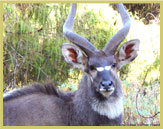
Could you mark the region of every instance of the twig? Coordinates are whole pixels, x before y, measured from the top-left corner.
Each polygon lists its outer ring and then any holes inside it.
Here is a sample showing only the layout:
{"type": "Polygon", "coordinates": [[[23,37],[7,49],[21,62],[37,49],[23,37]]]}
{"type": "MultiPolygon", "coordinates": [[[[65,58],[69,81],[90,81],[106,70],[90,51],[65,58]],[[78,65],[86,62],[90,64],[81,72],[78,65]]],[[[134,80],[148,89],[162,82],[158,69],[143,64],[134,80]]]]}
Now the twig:
{"type": "Polygon", "coordinates": [[[160,23],[160,21],[151,13],[147,13],[146,17],[149,15],[151,15],[154,19],[156,23],[160,23]]]}
{"type": "Polygon", "coordinates": [[[138,101],[137,103],[138,99],[138,93],[136,96],[136,108],[139,115],[144,118],[153,118],[157,115],[160,114],[160,111],[154,113],[156,114],[149,116],[145,116],[141,114],[138,108],[138,101]]]}

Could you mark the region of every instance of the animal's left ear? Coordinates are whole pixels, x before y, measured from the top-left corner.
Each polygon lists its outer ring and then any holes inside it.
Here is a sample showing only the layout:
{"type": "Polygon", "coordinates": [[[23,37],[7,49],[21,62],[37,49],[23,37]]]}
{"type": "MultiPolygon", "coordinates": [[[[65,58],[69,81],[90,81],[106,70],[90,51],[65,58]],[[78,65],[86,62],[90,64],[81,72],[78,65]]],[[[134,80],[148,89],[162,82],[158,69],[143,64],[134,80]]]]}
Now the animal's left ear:
{"type": "Polygon", "coordinates": [[[138,39],[133,39],[135,40],[131,40],[123,44],[118,52],[117,51],[116,57],[117,61],[117,65],[118,69],[122,68],[123,65],[124,67],[124,65],[129,63],[134,60],[137,56],[137,52],[139,49],[140,40],[138,39]]]}

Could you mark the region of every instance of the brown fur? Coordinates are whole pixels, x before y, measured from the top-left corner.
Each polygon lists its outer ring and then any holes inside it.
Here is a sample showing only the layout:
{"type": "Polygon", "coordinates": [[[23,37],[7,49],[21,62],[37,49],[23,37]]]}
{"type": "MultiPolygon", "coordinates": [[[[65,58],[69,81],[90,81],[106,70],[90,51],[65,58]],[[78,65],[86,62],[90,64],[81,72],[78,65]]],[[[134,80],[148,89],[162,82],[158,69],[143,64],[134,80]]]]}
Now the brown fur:
{"type": "Polygon", "coordinates": [[[68,51],[72,54],[68,55],[73,59],[71,60],[75,63],[77,63],[77,55],[76,51],[75,51],[72,49],[68,49],[68,51]]]}
{"type": "Polygon", "coordinates": [[[131,57],[131,53],[135,50],[132,50],[132,48],[134,45],[135,44],[131,44],[127,46],[125,50],[126,56],[125,60],[126,59],[127,59],[131,57]]]}

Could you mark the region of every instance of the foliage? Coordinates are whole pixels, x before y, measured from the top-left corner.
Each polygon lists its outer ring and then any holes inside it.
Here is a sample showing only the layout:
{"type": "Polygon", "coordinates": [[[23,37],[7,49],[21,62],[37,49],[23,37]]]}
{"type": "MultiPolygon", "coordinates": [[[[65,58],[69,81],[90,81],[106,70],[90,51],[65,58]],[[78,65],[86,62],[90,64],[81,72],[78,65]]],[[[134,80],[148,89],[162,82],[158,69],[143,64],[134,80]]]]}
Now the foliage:
{"type": "MultiPolygon", "coordinates": [[[[66,64],[61,54],[61,45],[65,42],[69,42],[63,35],[62,28],[65,20],[69,12],[70,6],[69,4],[4,4],[4,34],[3,32],[4,39],[3,50],[4,48],[3,58],[4,68],[3,66],[4,82],[4,92],[36,81],[39,82],[45,82],[50,80],[62,90],[69,90],[73,91],[77,89],[77,85],[82,77],[82,72],[72,68],[66,64]]],[[[123,124],[160,124],[160,115],[152,119],[145,119],[138,115],[136,109],[135,96],[139,93],[139,107],[143,114],[147,116],[154,113],[156,109],[158,112],[160,106],[159,102],[160,88],[159,89],[160,81],[160,57],[159,38],[159,26],[155,27],[155,26],[149,30],[150,26],[145,26],[142,22],[134,20],[134,28],[130,34],[123,42],[132,39],[137,34],[141,41],[140,51],[136,60],[122,68],[118,74],[120,75],[124,91],[124,119],[123,124]],[[151,34],[146,32],[152,32],[156,29],[156,32],[151,34]],[[141,31],[137,29],[141,27],[141,31]],[[154,97],[150,97],[151,93],[154,97]]],[[[101,5],[112,11],[110,14],[103,8],[97,5],[99,9],[91,9],[91,5],[87,4],[79,4],[77,14],[74,23],[74,31],[86,38],[95,45],[98,49],[102,49],[110,38],[116,33],[121,24],[119,14],[109,8],[110,7],[101,5]]]]}
{"type": "MultiPolygon", "coordinates": [[[[153,24],[151,23],[155,22],[159,24],[160,24],[160,4],[156,3],[144,4],[140,3],[138,4],[132,3],[134,4],[128,3],[126,4],[124,4],[126,8],[128,11],[129,12],[133,15],[134,15],[135,19],[142,20],[144,24],[153,24]]],[[[115,4],[111,4],[114,9],[116,10],[115,6],[113,5],[115,4]]]]}
{"type": "MultiPolygon", "coordinates": [[[[4,41],[4,81],[6,85],[13,88],[17,85],[21,86],[28,83],[33,81],[52,80],[54,84],[59,85],[63,83],[68,77],[68,71],[69,67],[62,58],[60,48],[62,43],[68,41],[63,37],[62,28],[63,24],[66,18],[69,11],[69,4],[56,4],[52,5],[48,4],[47,5],[41,4],[5,4],[4,7],[4,41]]],[[[81,15],[77,15],[75,22],[74,29],[78,33],[90,41],[94,43],[97,48],[103,48],[108,39],[112,36],[114,32],[110,32],[100,27],[104,25],[92,11],[85,10],[84,12],[81,12],[81,15]],[[94,32],[91,31],[94,30],[94,32]]],[[[104,26],[109,26],[106,22],[104,26]]],[[[111,26],[108,30],[112,30],[111,26]]]]}
{"type": "Polygon", "coordinates": [[[151,24],[152,22],[152,20],[158,20],[160,23],[160,4],[156,3],[152,3],[154,4],[125,4],[125,5],[129,12],[130,12],[134,15],[136,15],[138,19],[142,19],[145,24],[151,24]]]}
{"type": "Polygon", "coordinates": [[[56,5],[50,6],[52,5],[36,4],[5,4],[4,7],[4,37],[4,82],[12,88],[17,85],[23,85],[28,83],[32,81],[53,80],[54,84],[60,83],[66,79],[68,75],[67,67],[64,61],[61,62],[63,59],[61,55],[60,49],[59,49],[61,45],[65,40],[63,36],[61,28],[66,17],[68,5],[62,5],[58,6],[56,5]],[[59,76],[62,74],[64,76],[59,76]],[[53,17],[51,16],[53,13],[53,17]]]}

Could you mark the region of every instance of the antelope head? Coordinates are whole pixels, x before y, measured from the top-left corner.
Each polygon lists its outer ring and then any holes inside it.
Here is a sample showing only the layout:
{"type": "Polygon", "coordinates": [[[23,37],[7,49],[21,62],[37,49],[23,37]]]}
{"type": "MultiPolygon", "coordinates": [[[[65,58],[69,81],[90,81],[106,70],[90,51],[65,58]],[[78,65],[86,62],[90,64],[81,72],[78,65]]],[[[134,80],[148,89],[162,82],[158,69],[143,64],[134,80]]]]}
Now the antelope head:
{"type": "Polygon", "coordinates": [[[97,92],[105,98],[107,98],[114,95],[114,96],[118,96],[122,94],[120,90],[117,88],[121,88],[120,82],[118,77],[117,72],[122,66],[129,63],[134,60],[137,56],[137,52],[139,48],[139,42],[141,42],[137,39],[131,40],[123,44],[120,48],[118,52],[117,53],[117,48],[127,35],[129,31],[131,23],[129,14],[128,14],[123,5],[124,4],[116,4],[116,8],[117,8],[120,14],[123,23],[123,27],[111,38],[105,46],[103,50],[97,50],[95,46],[86,39],[77,34],[73,32],[72,33],[73,26],[73,22],[76,12],[77,5],[76,4],[72,4],[71,10],[68,17],[65,22],[63,28],[64,35],[66,36],[68,40],[72,42],[73,44],[68,43],[64,43],[62,46],[62,53],[67,63],[68,63],[75,67],[80,69],[86,73],[89,77],[91,81],[91,85],[95,90],[97,92]]]}

